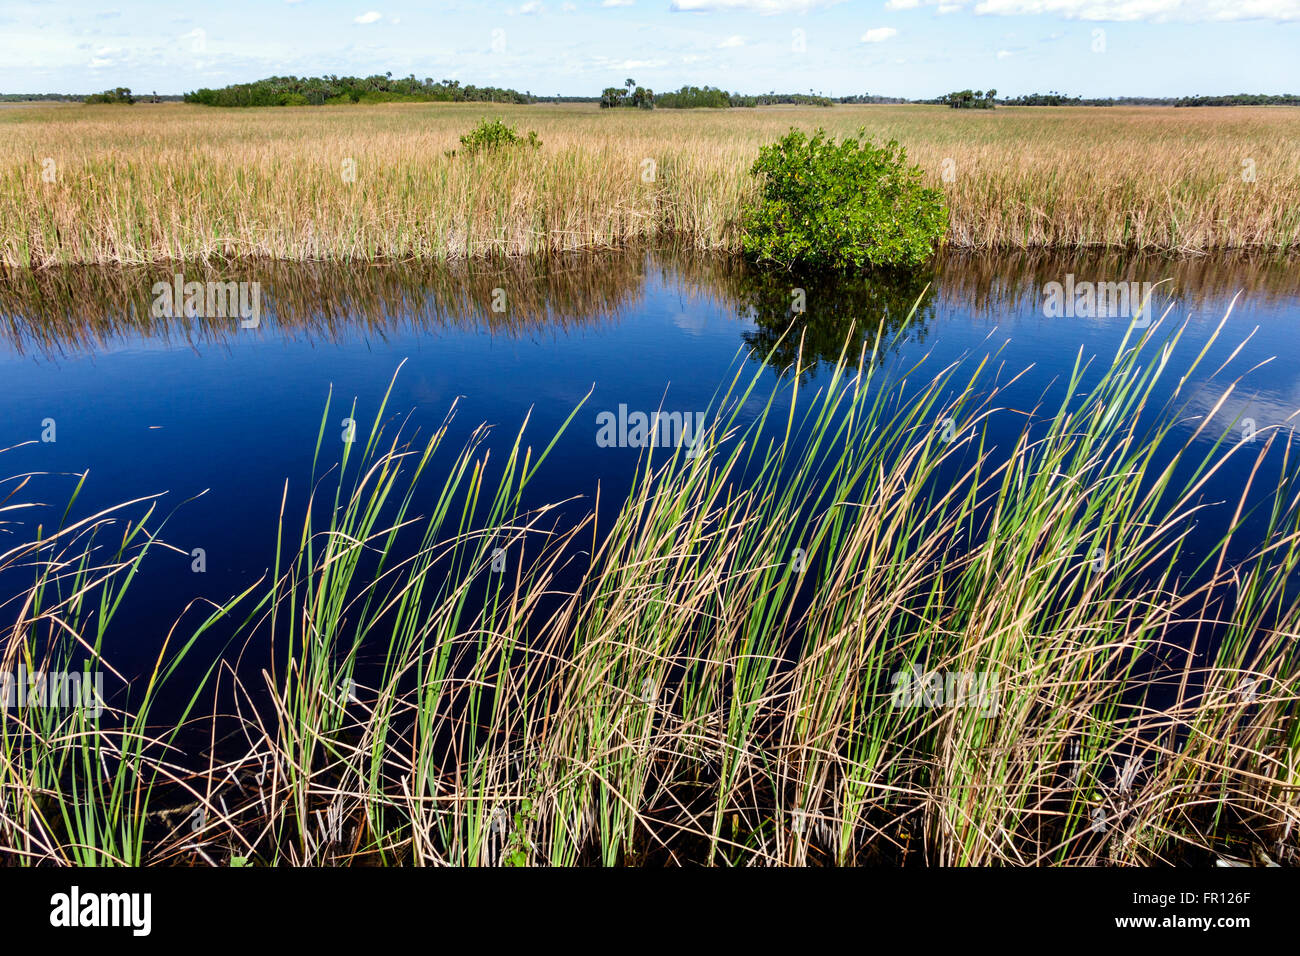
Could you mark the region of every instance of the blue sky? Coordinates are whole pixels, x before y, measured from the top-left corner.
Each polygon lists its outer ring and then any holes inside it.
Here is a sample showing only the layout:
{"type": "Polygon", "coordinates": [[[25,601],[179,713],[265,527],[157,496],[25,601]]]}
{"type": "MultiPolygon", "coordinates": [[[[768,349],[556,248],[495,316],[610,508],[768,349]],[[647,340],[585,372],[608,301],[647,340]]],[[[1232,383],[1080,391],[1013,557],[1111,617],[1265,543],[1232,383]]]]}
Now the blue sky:
{"type": "Polygon", "coordinates": [[[707,84],[744,92],[812,90],[835,96],[863,92],[919,99],[962,87],[996,88],[1001,96],[1054,89],[1083,96],[1136,95],[1169,96],[1247,91],[1300,93],[1300,0],[566,0],[517,0],[513,3],[293,0],[94,3],[22,0],[0,3],[0,92],[87,92],[122,85],[144,92],[175,93],[280,74],[407,74],[551,94],[592,95],[629,77],[657,90],[707,84]]]}

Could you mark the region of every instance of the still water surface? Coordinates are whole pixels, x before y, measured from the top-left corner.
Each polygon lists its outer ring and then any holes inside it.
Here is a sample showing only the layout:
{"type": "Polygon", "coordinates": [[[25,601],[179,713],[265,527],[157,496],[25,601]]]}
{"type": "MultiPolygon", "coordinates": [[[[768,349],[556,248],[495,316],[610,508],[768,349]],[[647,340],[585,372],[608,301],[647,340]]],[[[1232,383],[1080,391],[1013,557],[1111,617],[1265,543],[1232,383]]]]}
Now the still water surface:
{"type": "MultiPolygon", "coordinates": [[[[480,422],[495,427],[494,444],[506,450],[527,415],[529,440],[539,450],[590,392],[529,492],[532,504],[593,495],[599,482],[605,501],[616,501],[636,468],[638,449],[601,447],[596,416],[619,410],[704,412],[741,368],[751,375],[770,354],[769,380],[797,375],[811,388],[823,387],[847,337],[853,356],[883,327],[890,345],[878,357],[884,378],[929,377],[955,362],[986,363],[981,387],[1002,386],[999,404],[1014,413],[995,418],[993,437],[1009,444],[1030,413],[1055,409],[1076,360],[1110,361],[1128,331],[1132,315],[1050,315],[1053,282],[1158,282],[1152,313],[1165,316],[1159,337],[1188,324],[1173,365],[1188,365],[1230,311],[1218,340],[1180,394],[1188,437],[1233,381],[1242,378],[1201,440],[1208,443],[1228,429],[1276,430],[1300,407],[1300,272],[1289,262],[1138,259],[1128,257],[947,259],[919,276],[814,277],[756,273],[738,262],[663,251],[495,265],[335,267],[256,263],[184,271],[185,278],[258,282],[260,311],[257,328],[242,328],[238,318],[152,318],[153,284],[171,280],[175,269],[73,269],[0,277],[0,449],[3,475],[38,472],[46,524],[56,521],[78,474],[89,470],[80,512],[164,491],[165,540],[181,551],[156,555],[130,597],[114,658],[120,667],[150,660],[166,627],[193,598],[225,599],[261,578],[271,562],[283,488],[304,498],[323,411],[333,391],[326,436],[337,453],[354,398],[361,438],[399,365],[388,411],[428,436],[457,404],[447,448],[457,449],[480,422]],[[194,574],[190,552],[205,551],[206,573],[194,574]],[[804,347],[804,368],[792,370],[799,339],[804,347]],[[56,441],[40,440],[52,419],[56,441]]],[[[1206,490],[1206,498],[1234,500],[1254,459],[1244,455],[1206,490]]],[[[766,398],[759,389],[750,402],[756,415],[766,398]]],[[[1171,395],[1179,376],[1169,375],[1161,386],[1171,395]]]]}

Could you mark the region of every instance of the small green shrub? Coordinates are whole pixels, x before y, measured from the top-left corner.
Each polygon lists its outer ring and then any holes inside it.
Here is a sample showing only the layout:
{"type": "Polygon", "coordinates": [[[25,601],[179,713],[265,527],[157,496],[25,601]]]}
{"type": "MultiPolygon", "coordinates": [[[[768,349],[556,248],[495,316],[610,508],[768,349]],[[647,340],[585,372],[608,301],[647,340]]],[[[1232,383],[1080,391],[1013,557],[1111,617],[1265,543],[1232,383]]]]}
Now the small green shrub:
{"type": "Polygon", "coordinates": [[[877,148],[860,132],[861,141],[851,137],[837,143],[819,129],[811,138],[794,129],[776,143],[762,148],[750,172],[763,180],[759,200],[743,210],[743,248],[748,255],[789,267],[796,264],[833,268],[880,266],[914,267],[927,260],[944,237],[948,214],[940,191],[922,186],[920,168],[906,166],[906,151],[894,141],[877,148]]]}
{"type": "Polygon", "coordinates": [[[470,132],[460,137],[461,146],[467,154],[474,154],[483,151],[492,151],[511,146],[522,146],[530,148],[537,148],[542,144],[535,131],[529,131],[526,137],[518,134],[514,127],[508,126],[498,119],[489,121],[484,119],[470,132]]]}

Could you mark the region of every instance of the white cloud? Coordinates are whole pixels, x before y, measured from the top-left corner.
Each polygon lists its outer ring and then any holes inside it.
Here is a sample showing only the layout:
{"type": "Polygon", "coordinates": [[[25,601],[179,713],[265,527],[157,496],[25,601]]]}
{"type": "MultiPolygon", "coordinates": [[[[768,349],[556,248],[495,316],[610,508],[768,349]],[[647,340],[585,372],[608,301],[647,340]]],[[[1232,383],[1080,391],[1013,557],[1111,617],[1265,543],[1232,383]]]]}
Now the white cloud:
{"type": "Polygon", "coordinates": [[[376,22],[382,19],[382,14],[376,11],[369,11],[354,18],[354,23],[361,24],[368,24],[376,22]]]}
{"type": "Polygon", "coordinates": [[[1205,22],[1251,20],[1300,21],[1300,0],[976,0],[972,6],[970,0],[887,0],[885,8],[895,10],[915,9],[920,6],[936,6],[938,14],[945,14],[969,7],[978,15],[1030,16],[1049,15],[1069,20],[1122,22],[1153,21],[1205,22]]]}
{"type": "Polygon", "coordinates": [[[670,65],[670,60],[665,58],[641,59],[618,59],[603,55],[584,58],[571,58],[565,62],[565,73],[605,73],[647,69],[654,70],[670,65]]]}
{"type": "Polygon", "coordinates": [[[910,10],[928,6],[938,6],[941,13],[951,12],[966,5],[971,0],[887,0],[885,7],[890,10],[910,10]]]}
{"type": "Polygon", "coordinates": [[[670,10],[677,12],[747,12],[768,15],[788,13],[804,13],[814,9],[836,5],[844,0],[672,0],[670,10]]]}
{"type": "Polygon", "coordinates": [[[544,7],[540,0],[529,0],[519,7],[517,12],[522,15],[536,15],[544,12],[544,7]]]}
{"type": "Polygon", "coordinates": [[[996,54],[997,59],[1001,60],[1006,59],[1014,55],[1011,51],[1005,50],[999,50],[996,54]]]}
{"type": "Polygon", "coordinates": [[[718,43],[718,48],[736,48],[743,47],[745,43],[744,37],[737,35],[733,35],[724,39],[718,43]]]}
{"type": "Polygon", "coordinates": [[[1173,20],[1191,22],[1260,19],[1284,21],[1300,20],[1300,0],[981,0],[974,8],[976,15],[1025,15],[1054,14],[1066,19],[1124,22],[1173,20]]]}
{"type": "Polygon", "coordinates": [[[883,42],[897,35],[898,31],[894,28],[890,27],[881,27],[869,29],[861,36],[861,42],[866,43],[876,43],[883,42]]]}
{"type": "Polygon", "coordinates": [[[974,8],[977,15],[1032,15],[1050,13],[1073,19],[1126,21],[1147,19],[1174,12],[1184,5],[1184,0],[981,0],[974,8]]]}
{"type": "Polygon", "coordinates": [[[632,6],[635,0],[603,0],[602,5],[604,7],[625,7],[632,6]]]}
{"type": "Polygon", "coordinates": [[[1211,14],[1210,19],[1217,20],[1260,19],[1291,20],[1300,19],[1300,0],[1208,0],[1208,7],[1211,14]]]}

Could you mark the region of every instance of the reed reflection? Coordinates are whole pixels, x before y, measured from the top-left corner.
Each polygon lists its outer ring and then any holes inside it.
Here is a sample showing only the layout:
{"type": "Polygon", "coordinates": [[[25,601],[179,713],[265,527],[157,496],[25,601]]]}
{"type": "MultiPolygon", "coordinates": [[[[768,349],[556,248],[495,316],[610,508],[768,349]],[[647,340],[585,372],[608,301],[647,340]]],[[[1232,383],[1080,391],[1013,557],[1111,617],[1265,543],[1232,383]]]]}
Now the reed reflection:
{"type": "Polygon", "coordinates": [[[330,341],[357,334],[384,338],[398,331],[456,329],[515,336],[545,331],[561,332],[618,321],[643,298],[648,280],[682,291],[684,306],[736,317],[741,326],[738,334],[757,361],[768,357],[777,370],[791,370],[802,346],[805,378],[846,350],[851,362],[870,353],[878,332],[889,343],[908,318],[905,340],[924,341],[940,316],[955,313],[973,319],[1000,321],[1012,314],[1041,311],[1044,287],[1069,275],[1107,282],[1161,281],[1161,306],[1173,302],[1176,313],[1199,309],[1220,314],[1238,292],[1254,302],[1279,304],[1300,298],[1300,273],[1287,260],[1213,257],[1173,259],[1115,254],[945,256],[927,269],[908,274],[807,275],[759,270],[739,258],[702,255],[692,249],[663,248],[480,263],[396,263],[357,265],[256,260],[160,267],[73,267],[0,273],[0,347],[20,356],[56,357],[109,351],[129,341],[167,347],[233,344],[245,334],[330,341]],[[227,316],[166,317],[152,314],[155,283],[172,281],[178,273],[185,281],[259,283],[264,318],[254,330],[227,316]]]}

